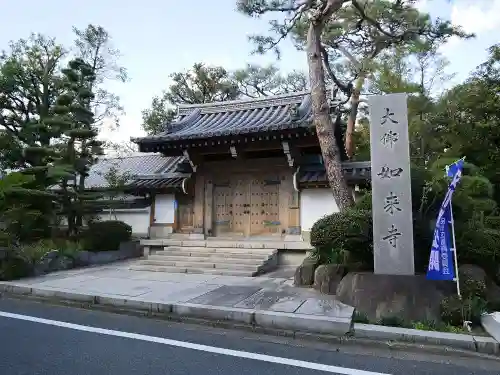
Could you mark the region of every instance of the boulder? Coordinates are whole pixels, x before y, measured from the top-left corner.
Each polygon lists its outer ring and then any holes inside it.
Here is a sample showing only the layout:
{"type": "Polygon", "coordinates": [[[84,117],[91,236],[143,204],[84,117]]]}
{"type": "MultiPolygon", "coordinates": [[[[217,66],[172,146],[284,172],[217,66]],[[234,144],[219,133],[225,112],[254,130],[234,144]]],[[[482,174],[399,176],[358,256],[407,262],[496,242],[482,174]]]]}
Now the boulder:
{"type": "Polygon", "coordinates": [[[64,255],[57,250],[51,250],[44,255],[34,266],[34,271],[35,275],[42,275],[51,272],[70,269],[74,267],[75,263],[73,259],[64,255]]]}
{"type": "Polygon", "coordinates": [[[345,267],[341,265],[333,264],[327,264],[323,265],[319,265],[316,269],[314,275],[314,288],[325,294],[335,294],[337,289],[338,285],[342,279],[345,273],[345,267]]]}
{"type": "Polygon", "coordinates": [[[372,322],[378,321],[383,318],[389,318],[396,317],[406,322],[417,321],[430,321],[437,322],[441,321],[440,303],[447,294],[442,287],[438,286],[432,281],[426,279],[424,275],[407,276],[399,275],[381,275],[365,272],[349,273],[342,279],[337,288],[336,295],[337,299],[344,303],[355,307],[357,311],[364,315],[372,322]]]}
{"type": "Polygon", "coordinates": [[[488,286],[486,290],[486,300],[488,303],[489,308],[495,311],[500,311],[500,286],[496,285],[495,283],[491,282],[488,286]]]}
{"type": "Polygon", "coordinates": [[[300,266],[296,269],[294,277],[294,286],[311,286],[314,281],[314,273],[317,266],[317,259],[309,257],[304,260],[300,266]]]}
{"type": "Polygon", "coordinates": [[[486,291],[486,288],[488,284],[488,277],[485,271],[480,267],[476,265],[468,264],[464,264],[459,267],[459,271],[461,294],[465,296],[473,295],[484,296],[486,291]]]}

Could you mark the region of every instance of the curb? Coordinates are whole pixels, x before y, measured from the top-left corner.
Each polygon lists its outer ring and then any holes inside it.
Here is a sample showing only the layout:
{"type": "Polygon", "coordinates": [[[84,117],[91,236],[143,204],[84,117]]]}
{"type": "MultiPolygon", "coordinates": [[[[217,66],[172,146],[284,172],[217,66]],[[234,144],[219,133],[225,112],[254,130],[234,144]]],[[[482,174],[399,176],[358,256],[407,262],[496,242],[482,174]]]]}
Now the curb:
{"type": "Polygon", "coordinates": [[[149,302],[132,298],[122,298],[114,296],[103,296],[50,289],[32,288],[28,286],[0,283],[0,294],[13,297],[21,297],[63,303],[79,304],[79,307],[99,309],[108,308],[124,313],[134,314],[138,313],[182,320],[209,321],[226,325],[250,328],[261,331],[289,335],[299,338],[312,339],[316,337],[321,341],[332,341],[338,343],[356,343],[372,345],[381,344],[390,348],[422,349],[425,345],[444,352],[459,351],[471,352],[500,356],[500,344],[495,339],[488,337],[400,328],[357,323],[352,324],[351,319],[258,310],[184,303],[167,303],[149,302]]]}

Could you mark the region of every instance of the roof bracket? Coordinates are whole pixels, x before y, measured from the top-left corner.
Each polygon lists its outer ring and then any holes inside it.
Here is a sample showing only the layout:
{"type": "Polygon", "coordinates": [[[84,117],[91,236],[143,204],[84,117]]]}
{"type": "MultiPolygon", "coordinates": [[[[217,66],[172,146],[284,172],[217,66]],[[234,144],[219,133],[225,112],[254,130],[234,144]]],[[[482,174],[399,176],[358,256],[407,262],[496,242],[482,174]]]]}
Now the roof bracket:
{"type": "Polygon", "coordinates": [[[290,146],[287,141],[283,141],[282,143],[282,147],[288,162],[289,167],[293,167],[294,165],[294,159],[291,152],[290,146]]]}
{"type": "Polygon", "coordinates": [[[194,173],[195,172],[196,172],[197,167],[193,161],[192,160],[187,149],[183,150],[183,152],[184,157],[188,160],[188,161],[194,173]]]}
{"type": "Polygon", "coordinates": [[[231,155],[233,158],[237,158],[238,156],[236,149],[236,147],[234,146],[230,146],[230,151],[231,155]]]}

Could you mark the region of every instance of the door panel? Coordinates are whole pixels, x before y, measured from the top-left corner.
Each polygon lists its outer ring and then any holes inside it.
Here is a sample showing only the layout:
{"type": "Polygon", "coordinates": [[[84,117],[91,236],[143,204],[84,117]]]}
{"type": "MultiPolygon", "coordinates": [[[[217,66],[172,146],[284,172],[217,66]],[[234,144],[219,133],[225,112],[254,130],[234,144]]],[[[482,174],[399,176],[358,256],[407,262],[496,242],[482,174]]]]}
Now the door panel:
{"type": "Polygon", "coordinates": [[[280,212],[279,207],[279,195],[280,183],[274,180],[265,181],[262,188],[264,192],[264,227],[266,228],[265,232],[272,234],[281,234],[280,212]]]}
{"type": "Polygon", "coordinates": [[[248,176],[244,175],[235,175],[233,178],[233,191],[232,189],[233,197],[232,201],[233,207],[233,231],[235,234],[248,235],[249,229],[249,213],[250,207],[247,206],[248,202],[248,190],[249,181],[248,176]]]}
{"type": "Polygon", "coordinates": [[[232,189],[229,181],[218,185],[214,183],[214,188],[213,192],[214,196],[214,233],[216,236],[225,233],[232,232],[233,223],[232,206],[232,202],[233,198],[232,193],[232,189]]]}
{"type": "Polygon", "coordinates": [[[264,223],[265,217],[264,212],[264,201],[263,180],[258,178],[251,181],[250,190],[251,190],[250,197],[251,212],[250,215],[250,233],[253,235],[262,234],[265,230],[264,223]]]}
{"type": "Polygon", "coordinates": [[[266,234],[281,234],[281,224],[279,220],[279,189],[281,181],[279,175],[272,175],[261,178],[252,180],[251,189],[251,235],[266,234]]]}
{"type": "Polygon", "coordinates": [[[194,209],[193,198],[186,196],[180,196],[177,201],[178,201],[179,222],[178,227],[179,232],[187,232],[191,231],[194,225],[194,209]]]}

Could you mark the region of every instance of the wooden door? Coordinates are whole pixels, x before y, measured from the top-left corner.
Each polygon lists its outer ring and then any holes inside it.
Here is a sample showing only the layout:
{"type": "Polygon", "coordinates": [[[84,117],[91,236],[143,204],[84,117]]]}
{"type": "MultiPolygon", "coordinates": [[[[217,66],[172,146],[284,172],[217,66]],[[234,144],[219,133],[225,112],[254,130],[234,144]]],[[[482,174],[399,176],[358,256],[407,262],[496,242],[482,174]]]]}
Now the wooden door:
{"type": "Polygon", "coordinates": [[[233,222],[232,204],[233,198],[231,185],[229,181],[216,184],[214,184],[213,189],[214,198],[213,202],[214,212],[214,221],[213,225],[214,231],[214,235],[217,236],[226,233],[232,232],[233,222]]]}
{"type": "Polygon", "coordinates": [[[250,231],[252,235],[267,234],[281,234],[281,224],[279,220],[279,189],[281,181],[279,175],[266,177],[252,180],[250,196],[251,200],[250,231]]]}
{"type": "Polygon", "coordinates": [[[249,178],[245,175],[233,175],[232,190],[233,195],[232,204],[233,226],[233,233],[239,235],[247,236],[249,233],[249,219],[250,209],[248,200],[249,184],[249,178]]]}
{"type": "Polygon", "coordinates": [[[178,207],[178,215],[179,220],[177,229],[181,232],[188,233],[192,231],[194,227],[194,205],[193,198],[189,196],[184,195],[180,195],[177,197],[178,207]]]}
{"type": "Polygon", "coordinates": [[[264,192],[264,210],[265,212],[264,225],[266,229],[265,232],[271,234],[281,234],[282,224],[281,226],[280,217],[279,192],[280,188],[280,179],[275,179],[265,180],[262,188],[264,192]]]}

